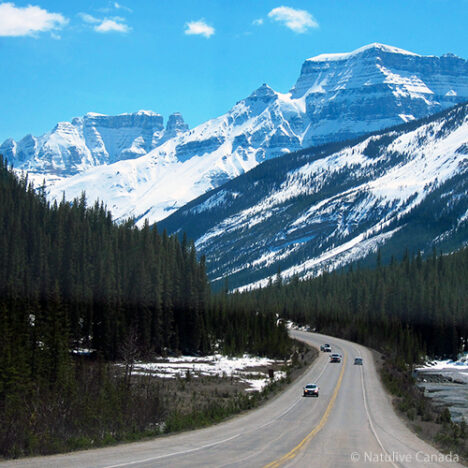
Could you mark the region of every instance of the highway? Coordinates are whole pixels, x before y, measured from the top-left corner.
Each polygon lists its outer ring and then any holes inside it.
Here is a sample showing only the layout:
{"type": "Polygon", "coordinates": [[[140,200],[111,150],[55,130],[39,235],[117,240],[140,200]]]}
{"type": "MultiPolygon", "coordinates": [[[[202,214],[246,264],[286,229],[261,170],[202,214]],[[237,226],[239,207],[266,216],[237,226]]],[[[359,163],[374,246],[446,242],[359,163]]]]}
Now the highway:
{"type": "Polygon", "coordinates": [[[456,462],[456,454],[443,455],[411,432],[395,413],[390,400],[379,380],[370,351],[365,347],[340,339],[299,331],[292,331],[292,336],[317,347],[326,342],[331,343],[333,351],[343,354],[342,363],[329,363],[329,353],[321,353],[312,366],[283,392],[261,407],[211,427],[146,441],[47,457],[38,457],[0,463],[0,468],[52,467],[63,468],[82,467],[97,468],[200,467],[216,467],[223,468],[246,467],[274,468],[279,467],[305,467],[336,468],[370,466],[379,467],[456,467],[464,466],[456,462]],[[319,398],[302,398],[302,387],[307,383],[317,383],[321,389],[319,398]],[[352,364],[356,355],[364,359],[363,367],[352,364]]]}

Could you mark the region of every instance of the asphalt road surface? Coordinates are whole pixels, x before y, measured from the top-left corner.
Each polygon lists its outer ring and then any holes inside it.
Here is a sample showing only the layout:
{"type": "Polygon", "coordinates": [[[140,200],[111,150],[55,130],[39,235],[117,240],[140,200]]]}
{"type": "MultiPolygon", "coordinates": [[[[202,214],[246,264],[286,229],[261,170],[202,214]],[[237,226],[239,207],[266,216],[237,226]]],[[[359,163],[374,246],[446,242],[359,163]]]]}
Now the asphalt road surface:
{"type": "Polygon", "coordinates": [[[0,467],[53,467],[62,468],[77,467],[110,468],[185,467],[263,467],[303,467],[338,468],[367,466],[382,467],[458,467],[457,454],[443,455],[411,432],[394,412],[389,396],[385,393],[377,375],[371,352],[365,347],[332,337],[298,331],[292,331],[293,336],[318,347],[325,342],[331,343],[332,351],[343,354],[342,363],[329,363],[329,353],[321,353],[312,366],[282,393],[261,407],[209,428],[158,438],[148,441],[45,457],[39,457],[0,463],[0,467]],[[302,387],[308,383],[317,383],[321,389],[319,398],[302,398],[302,387]],[[364,366],[353,365],[355,356],[363,357],[364,366]]]}

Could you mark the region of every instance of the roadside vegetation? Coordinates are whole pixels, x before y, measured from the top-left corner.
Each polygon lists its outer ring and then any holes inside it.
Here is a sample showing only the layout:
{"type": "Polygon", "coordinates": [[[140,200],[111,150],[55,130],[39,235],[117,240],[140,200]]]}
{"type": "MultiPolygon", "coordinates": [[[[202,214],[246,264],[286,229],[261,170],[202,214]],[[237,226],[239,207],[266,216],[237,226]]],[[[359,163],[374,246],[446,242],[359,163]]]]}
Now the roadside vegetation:
{"type": "Polygon", "coordinates": [[[382,381],[387,389],[394,397],[394,407],[404,419],[410,428],[421,437],[435,445],[442,451],[456,453],[467,462],[468,458],[468,427],[464,421],[458,422],[452,421],[451,414],[447,407],[435,406],[431,399],[427,398],[421,388],[416,385],[416,381],[411,370],[411,366],[404,362],[389,358],[387,353],[387,357],[375,356],[382,381]]]}
{"type": "Polygon", "coordinates": [[[301,342],[294,342],[291,359],[275,369],[285,373],[285,377],[279,380],[271,380],[260,392],[250,391],[240,388],[241,384],[229,379],[218,377],[211,378],[201,377],[198,381],[192,377],[184,381],[181,388],[178,382],[166,382],[165,385],[175,386],[174,393],[180,399],[177,401],[171,400],[171,412],[164,425],[161,429],[164,433],[197,428],[222,421],[228,417],[249,409],[257,407],[281,391],[285,386],[294,380],[311,364],[318,354],[316,350],[310,348],[301,342]]]}
{"type": "Polygon", "coordinates": [[[2,436],[7,433],[10,437],[9,452],[2,454],[8,458],[29,455],[43,455],[115,444],[203,427],[216,423],[241,412],[258,406],[277,393],[300,373],[312,362],[317,353],[301,343],[293,345],[295,357],[260,370],[272,369],[286,373],[282,380],[272,380],[260,391],[247,391],[248,387],[240,381],[227,376],[205,376],[188,373],[173,379],[158,378],[149,374],[128,376],[124,367],[99,360],[90,360],[83,357],[75,360],[74,384],[67,387],[67,391],[60,399],[53,393],[41,393],[42,398],[23,399],[24,411],[15,411],[16,420],[3,420],[2,436]]]}

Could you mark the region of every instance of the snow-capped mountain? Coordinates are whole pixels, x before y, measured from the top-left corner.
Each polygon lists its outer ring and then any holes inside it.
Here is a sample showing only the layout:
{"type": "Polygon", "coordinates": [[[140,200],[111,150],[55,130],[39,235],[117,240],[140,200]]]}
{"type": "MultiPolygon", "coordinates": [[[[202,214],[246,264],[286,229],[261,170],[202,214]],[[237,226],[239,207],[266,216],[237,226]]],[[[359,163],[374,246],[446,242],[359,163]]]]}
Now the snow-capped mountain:
{"type": "Polygon", "coordinates": [[[398,48],[379,44],[371,44],[347,54],[325,54],[306,60],[302,67],[301,74],[291,92],[291,100],[305,100],[305,109],[310,122],[303,136],[303,146],[311,146],[321,143],[347,139],[363,133],[382,129],[397,124],[432,114],[467,99],[468,95],[468,62],[451,54],[441,56],[421,56],[398,48]]]}
{"type": "Polygon", "coordinates": [[[247,173],[200,197],[160,223],[160,227],[172,232],[184,231],[193,239],[199,252],[206,254],[209,275],[216,284],[228,276],[230,287],[262,286],[281,269],[283,277],[315,275],[326,269],[330,270],[367,256],[381,246],[387,258],[392,254],[401,255],[403,250],[431,252],[433,247],[449,250],[468,243],[468,102],[428,118],[408,123],[352,141],[327,144],[270,160],[247,173]]]}
{"type": "Polygon", "coordinates": [[[31,178],[39,183],[46,178],[50,196],[61,199],[64,193],[69,200],[85,191],[91,202],[98,198],[106,203],[118,220],[133,215],[141,224],[146,217],[152,222],[164,218],[194,198],[251,169],[265,160],[317,144],[350,138],[434,113],[468,99],[468,61],[449,54],[440,57],[422,56],[381,44],[372,44],[346,54],[325,54],[306,60],[296,83],[288,93],[278,93],[265,84],[236,104],[228,113],[188,130],[179,115],[171,117],[164,131],[161,115],[142,113],[111,117],[92,114],[68,123],[61,123],[51,132],[39,138],[29,136],[17,143],[9,139],[0,150],[19,169],[28,169],[31,178]],[[110,124],[115,120],[124,124],[110,124]]]}
{"type": "Polygon", "coordinates": [[[75,118],[70,122],[59,122],[52,131],[40,137],[29,135],[17,142],[12,139],[6,140],[0,148],[0,152],[19,169],[51,176],[67,177],[84,171],[90,168],[123,160],[134,159],[146,154],[165,141],[188,129],[180,113],[172,114],[169,118],[165,129],[162,116],[150,111],[140,111],[135,113],[112,116],[90,113],[81,118],[75,118]]]}

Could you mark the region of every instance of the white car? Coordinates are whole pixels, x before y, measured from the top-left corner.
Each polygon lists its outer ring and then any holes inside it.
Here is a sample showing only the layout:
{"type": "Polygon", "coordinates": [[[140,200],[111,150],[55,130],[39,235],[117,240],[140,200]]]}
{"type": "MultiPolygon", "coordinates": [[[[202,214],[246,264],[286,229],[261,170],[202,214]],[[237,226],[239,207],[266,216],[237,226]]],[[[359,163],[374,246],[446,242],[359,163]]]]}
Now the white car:
{"type": "Polygon", "coordinates": [[[315,384],[307,384],[303,389],[303,395],[304,397],[311,396],[318,397],[319,395],[319,387],[315,384]]]}

